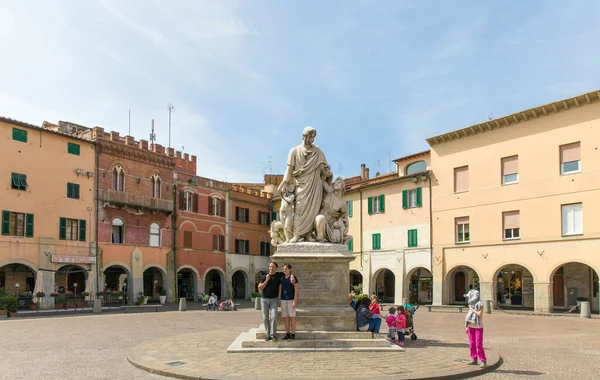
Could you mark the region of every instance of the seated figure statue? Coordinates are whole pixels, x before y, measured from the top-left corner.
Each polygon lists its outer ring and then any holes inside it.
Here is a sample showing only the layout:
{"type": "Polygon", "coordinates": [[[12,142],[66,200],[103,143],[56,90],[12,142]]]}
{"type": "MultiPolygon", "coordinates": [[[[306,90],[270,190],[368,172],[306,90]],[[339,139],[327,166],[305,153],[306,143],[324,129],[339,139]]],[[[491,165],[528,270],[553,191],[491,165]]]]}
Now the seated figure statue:
{"type": "Polygon", "coordinates": [[[348,233],[348,228],[349,224],[347,212],[347,205],[343,197],[345,190],[345,182],[340,176],[334,181],[333,191],[326,194],[323,200],[321,208],[319,213],[315,219],[315,228],[317,240],[321,242],[325,241],[340,244],[346,244],[353,238],[348,233]]]}

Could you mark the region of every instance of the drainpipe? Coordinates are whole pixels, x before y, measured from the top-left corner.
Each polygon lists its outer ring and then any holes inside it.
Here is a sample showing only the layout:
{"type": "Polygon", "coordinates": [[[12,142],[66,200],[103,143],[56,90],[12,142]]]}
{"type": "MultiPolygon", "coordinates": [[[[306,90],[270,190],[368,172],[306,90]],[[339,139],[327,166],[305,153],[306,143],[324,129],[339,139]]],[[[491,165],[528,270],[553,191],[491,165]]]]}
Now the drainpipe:
{"type": "Polygon", "coordinates": [[[360,261],[361,269],[365,269],[363,267],[363,238],[362,240],[363,234],[362,236],[363,228],[363,221],[362,202],[363,200],[362,196],[362,192],[359,188],[358,193],[359,191],[359,208],[360,212],[359,225],[360,243],[361,241],[360,248],[360,261]]]}
{"type": "Polygon", "coordinates": [[[98,255],[99,249],[98,238],[99,234],[99,230],[98,226],[99,222],[99,209],[100,205],[99,194],[99,167],[100,153],[101,147],[97,142],[95,148],[95,158],[96,184],[95,195],[96,199],[95,216],[95,241],[96,273],[96,282],[97,280],[96,292],[100,291],[100,276],[98,255]]]}
{"type": "Polygon", "coordinates": [[[433,218],[432,205],[432,188],[431,177],[429,173],[427,177],[428,178],[429,188],[429,215],[430,219],[429,223],[430,231],[430,269],[433,277],[433,221],[432,216],[433,218]]]}
{"type": "Polygon", "coordinates": [[[172,247],[174,266],[174,282],[173,286],[174,292],[173,297],[173,303],[177,303],[177,257],[176,237],[177,225],[177,185],[174,177],[173,188],[173,196],[172,217],[171,215],[172,223],[171,229],[172,231],[172,247]]]}

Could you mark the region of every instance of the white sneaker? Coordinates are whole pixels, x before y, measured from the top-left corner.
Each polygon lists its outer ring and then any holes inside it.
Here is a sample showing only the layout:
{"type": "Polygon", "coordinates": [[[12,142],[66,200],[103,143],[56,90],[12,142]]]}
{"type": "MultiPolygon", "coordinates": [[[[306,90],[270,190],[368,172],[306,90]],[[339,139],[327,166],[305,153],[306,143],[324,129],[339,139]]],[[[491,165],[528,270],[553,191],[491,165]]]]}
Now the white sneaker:
{"type": "Polygon", "coordinates": [[[481,362],[480,367],[481,368],[486,368],[487,366],[486,362],[481,362]]]}

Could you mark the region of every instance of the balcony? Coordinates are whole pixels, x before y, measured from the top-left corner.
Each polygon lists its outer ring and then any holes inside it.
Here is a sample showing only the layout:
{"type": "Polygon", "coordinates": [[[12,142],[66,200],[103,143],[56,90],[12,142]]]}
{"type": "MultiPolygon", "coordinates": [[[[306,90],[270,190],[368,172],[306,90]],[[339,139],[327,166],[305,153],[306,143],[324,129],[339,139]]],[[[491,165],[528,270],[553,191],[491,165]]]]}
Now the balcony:
{"type": "Polygon", "coordinates": [[[129,206],[135,208],[166,212],[170,214],[173,210],[173,201],[169,200],[161,199],[140,195],[124,192],[113,190],[99,189],[99,200],[113,205],[124,206],[129,206]]]}

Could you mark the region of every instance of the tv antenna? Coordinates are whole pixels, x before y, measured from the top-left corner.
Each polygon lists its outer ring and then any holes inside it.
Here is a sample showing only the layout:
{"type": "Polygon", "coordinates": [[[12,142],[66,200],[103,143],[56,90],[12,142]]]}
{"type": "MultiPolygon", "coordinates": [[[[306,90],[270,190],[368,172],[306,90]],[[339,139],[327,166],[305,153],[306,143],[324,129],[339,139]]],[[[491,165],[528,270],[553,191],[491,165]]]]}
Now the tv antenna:
{"type": "Polygon", "coordinates": [[[175,106],[171,103],[168,104],[169,118],[169,134],[168,143],[168,147],[171,147],[171,115],[175,108],[175,106]]]}
{"type": "Polygon", "coordinates": [[[343,171],[343,167],[342,163],[339,163],[339,168],[338,166],[339,174],[340,176],[343,171]]]}
{"type": "MultiPolygon", "coordinates": [[[[269,156],[267,161],[262,161],[263,163],[267,163],[269,172],[267,173],[271,175],[272,173],[272,158],[273,157],[269,156]]],[[[266,169],[267,168],[263,167],[263,175],[266,174],[266,169]]]]}
{"type": "Polygon", "coordinates": [[[151,133],[149,137],[149,139],[151,143],[151,147],[153,147],[156,139],[156,134],[154,132],[154,119],[152,119],[152,122],[151,133]]]}

